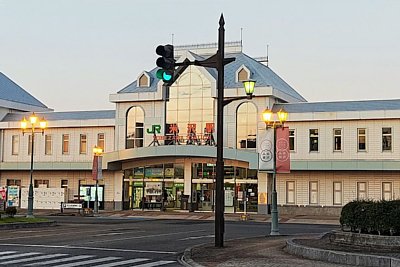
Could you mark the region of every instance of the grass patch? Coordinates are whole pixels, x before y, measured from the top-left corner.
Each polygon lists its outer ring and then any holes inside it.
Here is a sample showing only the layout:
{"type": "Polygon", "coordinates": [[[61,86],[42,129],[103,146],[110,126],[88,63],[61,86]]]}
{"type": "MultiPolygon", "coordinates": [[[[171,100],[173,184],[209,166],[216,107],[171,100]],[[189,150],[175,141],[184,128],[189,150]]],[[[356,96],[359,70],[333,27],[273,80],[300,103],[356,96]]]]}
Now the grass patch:
{"type": "Polygon", "coordinates": [[[3,218],[4,214],[0,220],[0,224],[15,223],[30,223],[43,222],[47,222],[50,220],[43,218],[35,218],[17,217],[12,218],[10,217],[4,217],[3,218]]]}

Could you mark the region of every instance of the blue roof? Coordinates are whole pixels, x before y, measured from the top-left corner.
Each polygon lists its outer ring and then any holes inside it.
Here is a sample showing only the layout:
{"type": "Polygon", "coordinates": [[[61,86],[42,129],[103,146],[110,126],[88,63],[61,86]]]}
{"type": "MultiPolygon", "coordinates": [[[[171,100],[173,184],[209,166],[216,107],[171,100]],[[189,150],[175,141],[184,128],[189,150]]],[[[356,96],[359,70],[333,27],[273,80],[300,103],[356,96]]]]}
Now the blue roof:
{"type": "MultiPolygon", "coordinates": [[[[224,83],[226,89],[235,88],[240,88],[243,86],[241,82],[236,82],[236,71],[243,65],[247,67],[251,72],[251,78],[256,80],[256,87],[261,87],[272,86],[274,90],[277,90],[294,98],[301,102],[306,101],[300,94],[289,85],[267,66],[248,56],[243,53],[236,53],[234,54],[228,54],[224,57],[235,57],[236,60],[225,66],[225,76],[224,83]]],[[[156,71],[160,68],[155,68],[147,73],[153,78],[149,87],[137,87],[137,80],[130,84],[117,93],[129,93],[152,92],[157,92],[157,84],[159,80],[156,76],[156,71]]],[[[204,68],[215,78],[217,77],[217,73],[215,69],[211,68],[204,68]]],[[[205,59],[189,51],[195,59],[200,60],[205,59]]]]}
{"type": "MultiPolygon", "coordinates": [[[[44,117],[47,121],[68,120],[81,120],[104,119],[115,119],[115,114],[116,114],[115,110],[101,110],[99,111],[82,111],[60,112],[51,112],[35,113],[40,117],[44,117]]],[[[9,113],[3,118],[2,122],[7,122],[18,121],[28,114],[21,113],[9,113]]]]}
{"type": "Polygon", "coordinates": [[[292,113],[298,113],[321,112],[329,112],[352,111],[361,111],[384,110],[400,110],[400,99],[393,99],[391,100],[375,100],[353,101],[347,101],[325,102],[314,102],[296,103],[274,104],[273,109],[274,112],[279,111],[279,109],[284,108],[287,112],[292,113]]]}
{"type": "Polygon", "coordinates": [[[9,78],[2,73],[0,71],[0,99],[9,101],[19,103],[35,106],[43,108],[47,108],[47,106],[46,106],[18,85],[15,83],[9,78]]]}

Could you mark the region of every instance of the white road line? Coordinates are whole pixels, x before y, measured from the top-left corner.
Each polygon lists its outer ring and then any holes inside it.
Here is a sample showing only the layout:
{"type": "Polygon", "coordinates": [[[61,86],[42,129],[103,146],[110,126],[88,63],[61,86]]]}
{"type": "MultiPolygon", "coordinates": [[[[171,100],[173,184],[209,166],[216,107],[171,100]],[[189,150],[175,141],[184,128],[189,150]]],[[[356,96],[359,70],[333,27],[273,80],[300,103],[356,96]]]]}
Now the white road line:
{"type": "Polygon", "coordinates": [[[5,261],[0,263],[1,265],[8,264],[13,264],[17,263],[28,262],[32,261],[45,259],[59,257],[69,255],[67,254],[50,254],[48,255],[44,255],[35,257],[31,257],[23,259],[14,260],[10,261],[5,261]]]}
{"type": "Polygon", "coordinates": [[[96,265],[96,267],[109,267],[120,266],[120,265],[133,263],[149,260],[151,259],[139,258],[135,258],[137,259],[132,259],[128,260],[115,262],[101,265],[96,265]]]}
{"type": "Polygon", "coordinates": [[[40,266],[54,264],[76,260],[78,260],[90,258],[94,257],[94,255],[78,255],[80,256],[76,256],[65,258],[59,259],[47,261],[36,263],[28,264],[24,266],[40,266]]]}
{"type": "Polygon", "coordinates": [[[0,255],[11,254],[16,253],[16,251],[3,251],[5,252],[0,252],[0,255]]]}
{"type": "Polygon", "coordinates": [[[178,252],[169,251],[165,251],[139,250],[119,249],[106,248],[86,247],[77,246],[61,245],[36,245],[16,244],[1,244],[0,242],[0,247],[3,246],[14,246],[29,247],[33,247],[54,248],[74,249],[85,250],[92,250],[107,251],[128,252],[146,253],[165,254],[177,254],[178,252]]]}
{"type": "Polygon", "coordinates": [[[121,259],[118,257],[108,257],[104,258],[99,258],[91,260],[82,261],[66,264],[56,266],[58,267],[68,267],[81,266],[96,263],[121,259]]]}
{"type": "Polygon", "coordinates": [[[38,254],[42,254],[40,253],[33,252],[31,253],[16,254],[5,256],[0,257],[0,260],[4,260],[9,259],[22,257],[29,256],[37,255],[38,254]]]}
{"type": "Polygon", "coordinates": [[[145,264],[136,265],[133,267],[150,267],[159,266],[175,262],[173,261],[156,261],[158,262],[153,262],[145,264]]]}
{"type": "Polygon", "coordinates": [[[105,240],[91,241],[83,243],[84,244],[102,243],[109,242],[117,242],[125,240],[140,239],[152,237],[168,236],[184,234],[189,233],[204,232],[207,230],[197,230],[193,231],[190,231],[173,233],[159,234],[150,235],[138,236],[129,237],[125,238],[111,239],[105,240]]]}
{"type": "Polygon", "coordinates": [[[210,238],[215,236],[213,235],[207,235],[203,236],[199,236],[189,237],[181,239],[179,239],[180,241],[187,240],[192,240],[206,238],[210,238]]]}

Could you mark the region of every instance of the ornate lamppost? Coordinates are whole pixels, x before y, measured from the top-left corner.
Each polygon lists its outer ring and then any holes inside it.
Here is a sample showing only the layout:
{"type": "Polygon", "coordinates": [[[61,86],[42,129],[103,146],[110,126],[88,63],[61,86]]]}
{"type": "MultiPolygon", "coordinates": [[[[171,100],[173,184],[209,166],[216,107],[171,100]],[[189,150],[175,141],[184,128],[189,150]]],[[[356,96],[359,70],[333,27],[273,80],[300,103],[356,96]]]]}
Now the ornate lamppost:
{"type": "Polygon", "coordinates": [[[34,198],[33,193],[33,173],[34,151],[34,146],[35,134],[38,133],[44,134],[44,131],[47,127],[47,122],[44,118],[40,119],[37,117],[35,113],[32,113],[28,121],[25,116],[20,122],[20,126],[22,130],[23,135],[26,133],[31,133],[31,145],[30,149],[31,154],[30,165],[30,180],[28,196],[28,208],[26,217],[33,218],[33,202],[34,198]],[[30,124],[29,126],[28,128],[28,124],[30,124]]]}
{"type": "Polygon", "coordinates": [[[277,115],[278,119],[277,121],[273,120],[273,112],[267,108],[263,113],[263,119],[266,125],[266,129],[272,128],[274,132],[273,135],[273,146],[274,150],[273,157],[273,182],[272,195],[271,222],[271,230],[270,235],[280,235],[279,231],[278,218],[277,198],[276,183],[276,128],[283,128],[289,114],[283,109],[279,110],[276,115],[277,115]]]}
{"type": "Polygon", "coordinates": [[[93,156],[94,154],[93,163],[93,170],[92,168],[93,179],[95,179],[96,183],[95,190],[95,194],[94,213],[97,214],[98,214],[99,210],[98,197],[98,180],[102,178],[102,158],[103,150],[101,147],[95,146],[93,149],[93,156]]]}

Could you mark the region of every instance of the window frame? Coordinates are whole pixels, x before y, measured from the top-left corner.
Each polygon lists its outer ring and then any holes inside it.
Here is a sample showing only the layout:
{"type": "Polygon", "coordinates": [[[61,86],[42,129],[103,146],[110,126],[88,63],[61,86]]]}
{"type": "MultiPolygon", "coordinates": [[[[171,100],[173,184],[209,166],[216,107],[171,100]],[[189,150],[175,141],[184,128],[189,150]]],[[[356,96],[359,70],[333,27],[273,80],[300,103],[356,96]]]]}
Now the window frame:
{"type": "Polygon", "coordinates": [[[105,133],[98,133],[97,136],[97,147],[102,148],[102,151],[105,152],[105,133]]]}
{"type": "Polygon", "coordinates": [[[67,155],[70,154],[70,135],[68,134],[62,134],[62,153],[63,155],[67,155]]]}
{"type": "Polygon", "coordinates": [[[289,129],[289,151],[292,152],[296,152],[296,129],[289,129]],[[291,148],[291,145],[293,145],[293,148],[291,148]]]}
{"type": "Polygon", "coordinates": [[[343,150],[343,132],[342,128],[334,128],[333,131],[333,151],[336,152],[342,152],[343,150]],[[340,140],[340,149],[337,149],[337,138],[341,139],[340,140]],[[336,131],[340,131],[340,134],[337,134],[336,131]]]}
{"type": "Polygon", "coordinates": [[[393,127],[382,127],[382,152],[392,152],[393,146],[393,139],[392,132],[393,134],[392,128],[393,127]],[[384,146],[386,137],[387,138],[389,137],[390,148],[385,148],[384,146]],[[390,133],[384,133],[384,129],[389,129],[390,131],[390,133]]]}
{"type": "Polygon", "coordinates": [[[20,135],[12,135],[11,140],[11,155],[18,155],[19,153],[20,139],[20,135]]]}
{"type": "Polygon", "coordinates": [[[365,128],[357,128],[357,152],[367,152],[367,129],[365,128]],[[364,144],[365,148],[363,149],[360,148],[360,137],[364,137],[364,144]],[[360,131],[361,131],[364,130],[364,134],[361,134],[360,131]]]}
{"type": "Polygon", "coordinates": [[[309,205],[319,205],[319,185],[318,181],[309,181],[309,205]],[[316,201],[314,202],[312,202],[313,197],[314,193],[316,195],[315,197],[316,201]],[[316,185],[316,189],[313,189],[312,183],[316,185]]]}
{"type": "Polygon", "coordinates": [[[319,152],[319,129],[309,129],[309,152],[313,153],[315,152],[319,152]],[[312,144],[315,139],[316,141],[316,151],[314,147],[313,149],[313,144],[312,144]],[[312,131],[316,131],[316,133],[312,133],[312,131]]]}
{"type": "Polygon", "coordinates": [[[356,187],[357,199],[358,201],[363,200],[367,200],[368,198],[368,182],[364,181],[357,181],[356,183],[356,187]],[[365,189],[360,190],[361,186],[365,187],[363,188],[365,189]]]}
{"type": "Polygon", "coordinates": [[[295,205],[296,203],[296,185],[295,181],[286,181],[286,204],[291,205],[295,205]],[[290,188],[289,185],[293,184],[293,188],[290,188]],[[292,197],[293,199],[293,201],[289,201],[291,200],[292,197]]]}
{"type": "Polygon", "coordinates": [[[53,140],[52,135],[48,134],[46,134],[44,138],[45,140],[44,139],[45,150],[44,148],[45,155],[52,155],[53,151],[53,140]]]}
{"type": "Polygon", "coordinates": [[[343,202],[343,185],[342,181],[333,181],[333,205],[336,206],[341,206],[343,202]],[[340,195],[340,200],[338,203],[337,194],[335,193],[339,193],[340,195]],[[340,185],[340,189],[338,189],[337,190],[336,185],[340,185]]]}
{"type": "Polygon", "coordinates": [[[79,153],[79,154],[83,155],[87,154],[87,146],[88,148],[87,143],[87,134],[80,134],[79,153]]]}
{"type": "Polygon", "coordinates": [[[381,195],[382,200],[387,201],[389,201],[393,199],[393,183],[391,182],[382,182],[382,197],[381,195]],[[385,186],[383,185],[387,184],[390,185],[390,189],[389,191],[385,190],[385,186]],[[389,199],[386,199],[385,194],[385,193],[390,194],[390,195],[389,199]]]}

